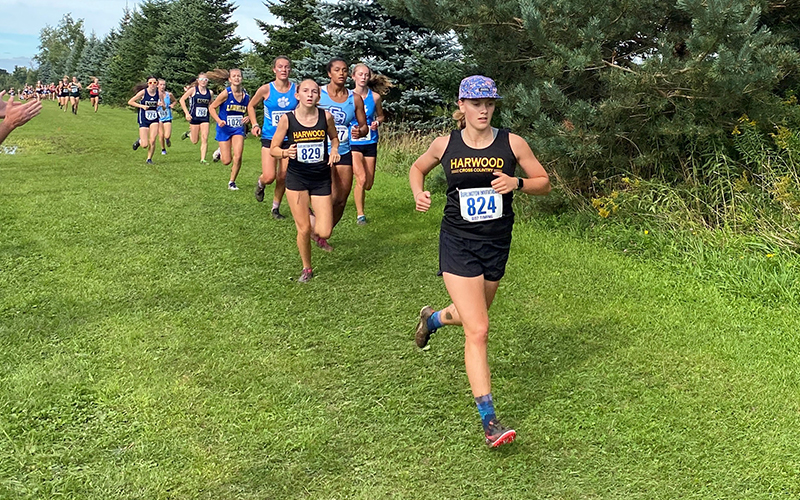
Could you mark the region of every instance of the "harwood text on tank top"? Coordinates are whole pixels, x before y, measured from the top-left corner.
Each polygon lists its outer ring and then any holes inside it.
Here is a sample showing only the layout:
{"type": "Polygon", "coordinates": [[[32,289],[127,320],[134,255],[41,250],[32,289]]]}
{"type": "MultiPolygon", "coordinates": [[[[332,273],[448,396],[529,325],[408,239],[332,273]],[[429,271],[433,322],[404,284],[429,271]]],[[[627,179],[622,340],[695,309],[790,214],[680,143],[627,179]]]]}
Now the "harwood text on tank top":
{"type": "Polygon", "coordinates": [[[452,174],[465,173],[487,173],[502,169],[504,165],[504,161],[502,158],[492,157],[469,157],[465,158],[455,158],[450,161],[450,170],[452,174]]]}

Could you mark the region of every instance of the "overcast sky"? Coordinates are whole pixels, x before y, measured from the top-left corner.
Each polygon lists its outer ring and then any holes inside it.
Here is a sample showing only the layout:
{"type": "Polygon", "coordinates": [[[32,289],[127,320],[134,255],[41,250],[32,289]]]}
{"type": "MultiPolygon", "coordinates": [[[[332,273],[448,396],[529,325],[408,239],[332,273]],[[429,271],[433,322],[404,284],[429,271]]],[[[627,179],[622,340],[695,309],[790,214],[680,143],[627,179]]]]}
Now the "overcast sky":
{"type": "MultiPolygon", "coordinates": [[[[87,37],[93,30],[101,39],[113,28],[118,26],[126,5],[132,9],[138,2],[134,0],[78,0],[74,2],[62,2],[51,0],[0,0],[0,68],[12,71],[15,65],[30,66],[31,60],[38,52],[40,30],[47,25],[56,26],[65,14],[70,13],[73,19],[84,19],[84,27],[87,37]]],[[[255,18],[271,22],[276,22],[261,0],[233,0],[237,7],[232,18],[238,23],[237,34],[243,38],[263,39],[263,35],[255,23],[255,18]]],[[[244,48],[249,49],[250,43],[245,41],[244,48]]]]}

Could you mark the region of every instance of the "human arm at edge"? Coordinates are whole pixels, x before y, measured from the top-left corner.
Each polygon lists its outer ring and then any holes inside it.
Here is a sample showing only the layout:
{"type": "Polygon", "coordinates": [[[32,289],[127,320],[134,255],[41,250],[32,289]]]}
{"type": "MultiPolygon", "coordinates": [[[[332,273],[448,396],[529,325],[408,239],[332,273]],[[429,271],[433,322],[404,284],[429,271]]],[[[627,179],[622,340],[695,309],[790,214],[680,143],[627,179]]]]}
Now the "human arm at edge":
{"type": "Polygon", "coordinates": [[[228,96],[227,89],[225,89],[213,100],[208,109],[212,119],[213,119],[218,126],[225,126],[218,124],[221,120],[217,112],[217,108],[226,100],[228,96]]]}
{"type": "Polygon", "coordinates": [[[437,138],[432,142],[427,151],[420,156],[412,165],[409,171],[409,182],[415,202],[416,210],[425,212],[431,207],[431,197],[429,191],[424,190],[424,182],[425,178],[440,162],[443,154],[449,142],[449,136],[442,136],[437,138]]]}
{"type": "Polygon", "coordinates": [[[509,137],[511,148],[517,159],[518,164],[524,172],[527,178],[523,178],[522,186],[518,191],[522,192],[529,195],[546,195],[550,193],[551,187],[549,176],[533,153],[529,145],[521,136],[511,133],[509,137]]]}
{"type": "MultiPolygon", "coordinates": [[[[283,140],[287,135],[288,129],[288,116],[283,114],[280,118],[270,145],[270,155],[278,159],[290,158],[291,152],[283,149],[281,147],[283,140]]],[[[296,144],[292,144],[291,148],[296,152],[296,144]]]]}

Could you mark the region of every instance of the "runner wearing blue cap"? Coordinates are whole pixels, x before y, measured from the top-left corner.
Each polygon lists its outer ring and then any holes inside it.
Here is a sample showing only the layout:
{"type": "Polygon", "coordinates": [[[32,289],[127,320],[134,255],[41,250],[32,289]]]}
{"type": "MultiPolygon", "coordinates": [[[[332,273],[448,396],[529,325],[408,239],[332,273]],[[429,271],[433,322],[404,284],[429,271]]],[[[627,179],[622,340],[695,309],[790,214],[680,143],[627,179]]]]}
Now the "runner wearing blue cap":
{"type": "Polygon", "coordinates": [[[513,191],[517,190],[530,195],[547,195],[550,190],[549,177],[524,139],[506,130],[499,130],[490,126],[496,100],[500,99],[494,82],[485,76],[472,76],[462,80],[459,91],[458,110],[454,115],[461,129],[434,140],[427,151],[415,161],[410,170],[409,179],[417,210],[425,213],[431,206],[431,193],[424,190],[424,178],[438,164],[442,164],[447,182],[447,198],[440,230],[439,275],[443,276],[452,303],[442,310],[436,311],[426,305],[421,311],[415,334],[416,344],[421,348],[426,346],[432,333],[444,325],[461,325],[465,335],[465,366],[471,389],[481,417],[487,445],[494,447],[513,442],[516,432],[500,423],[495,413],[491,391],[491,379],[487,353],[489,325],[488,310],[493,301],[509,255],[514,215],[512,208],[513,191]],[[514,177],[517,165],[523,170],[527,178],[514,177]]]}

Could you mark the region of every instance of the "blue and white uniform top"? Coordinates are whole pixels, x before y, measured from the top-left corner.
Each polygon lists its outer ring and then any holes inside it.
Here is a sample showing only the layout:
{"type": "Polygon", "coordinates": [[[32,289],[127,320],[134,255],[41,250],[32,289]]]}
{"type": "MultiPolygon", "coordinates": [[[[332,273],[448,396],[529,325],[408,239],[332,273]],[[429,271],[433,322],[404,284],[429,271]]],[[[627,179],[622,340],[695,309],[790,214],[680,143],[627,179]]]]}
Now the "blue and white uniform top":
{"type": "Polygon", "coordinates": [[[264,118],[261,136],[262,139],[271,140],[276,130],[280,117],[296,108],[299,102],[295,95],[296,91],[296,84],[292,82],[287,92],[283,93],[279,92],[274,86],[274,82],[269,82],[270,89],[268,98],[264,99],[264,118]]]}
{"type": "Polygon", "coordinates": [[[147,89],[145,89],[142,99],[140,100],[140,104],[145,105],[148,109],[139,109],[139,121],[140,127],[144,126],[145,127],[149,126],[149,124],[158,122],[158,114],[157,107],[158,109],[159,93],[156,91],[155,95],[150,95],[147,89]]]}
{"type": "Polygon", "coordinates": [[[350,142],[354,145],[363,145],[376,144],[378,141],[378,134],[377,130],[371,130],[370,125],[377,119],[374,95],[372,90],[368,90],[367,96],[363,99],[365,108],[366,120],[368,131],[366,136],[357,139],[352,136],[352,127],[359,125],[355,117],[350,124],[350,142]]]}
{"type": "Polygon", "coordinates": [[[195,87],[195,91],[190,100],[191,118],[196,121],[201,122],[209,122],[208,108],[211,102],[212,96],[211,92],[207,87],[205,93],[201,93],[199,87],[195,87]]]}
{"type": "Polygon", "coordinates": [[[355,113],[354,94],[352,90],[348,90],[348,96],[344,103],[339,103],[332,100],[327,91],[327,86],[322,86],[320,94],[319,107],[330,112],[334,119],[338,137],[340,142],[338,151],[341,156],[351,153],[350,140],[349,124],[355,120],[355,113]]]}
{"type": "Polygon", "coordinates": [[[170,106],[171,103],[170,94],[169,92],[165,92],[165,96],[163,100],[164,106],[159,106],[157,111],[158,111],[159,120],[162,122],[168,122],[172,121],[172,110],[170,106]]]}

